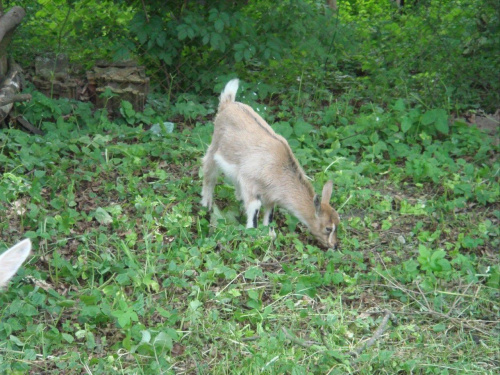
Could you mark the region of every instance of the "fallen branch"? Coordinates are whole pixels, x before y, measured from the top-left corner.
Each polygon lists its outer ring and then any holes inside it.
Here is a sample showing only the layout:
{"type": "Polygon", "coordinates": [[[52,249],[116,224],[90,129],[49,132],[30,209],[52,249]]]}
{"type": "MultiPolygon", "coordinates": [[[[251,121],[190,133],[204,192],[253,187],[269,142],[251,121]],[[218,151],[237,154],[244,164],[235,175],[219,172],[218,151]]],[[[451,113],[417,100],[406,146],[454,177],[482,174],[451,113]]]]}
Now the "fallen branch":
{"type": "Polygon", "coordinates": [[[31,94],[17,94],[19,95],[14,95],[6,97],[1,97],[0,100],[0,107],[17,102],[30,101],[32,98],[31,94]]]}
{"type": "MultiPolygon", "coordinates": [[[[19,65],[12,62],[10,64],[10,70],[1,83],[0,92],[0,101],[7,101],[11,98],[18,96],[21,89],[21,69],[19,65]]],[[[13,106],[13,101],[10,101],[10,103],[5,104],[2,106],[0,106],[0,122],[5,120],[5,119],[9,114],[13,106]]]]}
{"type": "Polygon", "coordinates": [[[333,350],[331,346],[328,343],[326,339],[326,335],[322,326],[320,329],[320,333],[323,345],[328,349],[326,350],[333,350]]]}
{"type": "Polygon", "coordinates": [[[34,134],[40,135],[44,135],[44,133],[39,129],[34,126],[29,122],[21,116],[18,116],[13,119],[16,121],[26,129],[34,134]]]}
{"type": "Polygon", "coordinates": [[[258,335],[253,335],[255,336],[245,337],[240,340],[243,342],[247,342],[256,341],[260,339],[260,336],[258,335]]]}
{"type": "Polygon", "coordinates": [[[295,336],[293,336],[285,329],[287,328],[282,327],[282,331],[286,337],[287,338],[294,343],[303,347],[308,348],[314,345],[321,345],[320,343],[312,341],[306,341],[302,340],[295,336]]]}
{"type": "Polygon", "coordinates": [[[386,329],[387,324],[392,314],[390,311],[386,311],[384,316],[380,325],[377,329],[374,334],[364,345],[357,349],[349,353],[351,356],[356,357],[360,355],[364,350],[374,345],[375,342],[382,336],[386,329]]]}

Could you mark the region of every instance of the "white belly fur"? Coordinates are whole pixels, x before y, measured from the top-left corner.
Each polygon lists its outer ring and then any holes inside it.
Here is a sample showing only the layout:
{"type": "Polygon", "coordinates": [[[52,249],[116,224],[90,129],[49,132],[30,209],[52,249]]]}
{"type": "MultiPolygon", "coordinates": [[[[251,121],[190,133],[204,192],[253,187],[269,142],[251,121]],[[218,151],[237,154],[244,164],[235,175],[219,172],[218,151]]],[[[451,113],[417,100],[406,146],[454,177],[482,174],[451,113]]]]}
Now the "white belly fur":
{"type": "Polygon", "coordinates": [[[237,180],[237,166],[226,161],[220,154],[217,153],[214,155],[214,159],[218,166],[228,178],[234,182],[238,181],[237,180]]]}

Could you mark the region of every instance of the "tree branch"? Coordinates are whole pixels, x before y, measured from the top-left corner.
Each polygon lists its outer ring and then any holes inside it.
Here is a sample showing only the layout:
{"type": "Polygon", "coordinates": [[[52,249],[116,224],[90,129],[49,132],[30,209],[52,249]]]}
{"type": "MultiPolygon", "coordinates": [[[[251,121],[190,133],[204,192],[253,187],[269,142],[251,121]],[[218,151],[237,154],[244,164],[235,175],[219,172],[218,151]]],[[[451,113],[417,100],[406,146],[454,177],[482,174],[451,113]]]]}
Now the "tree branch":
{"type": "Polygon", "coordinates": [[[17,102],[30,101],[32,98],[31,94],[17,94],[19,95],[14,95],[6,97],[0,97],[0,107],[17,102]]]}
{"type": "Polygon", "coordinates": [[[390,311],[386,311],[384,316],[380,325],[377,329],[372,337],[367,341],[366,341],[364,345],[357,349],[352,352],[350,352],[351,356],[356,357],[360,355],[365,349],[367,349],[373,345],[382,335],[385,332],[388,321],[392,314],[390,311]]]}
{"type": "Polygon", "coordinates": [[[302,340],[295,336],[293,336],[289,333],[285,327],[282,327],[282,331],[286,337],[287,338],[294,343],[303,347],[308,348],[314,345],[320,345],[322,344],[312,341],[306,341],[302,340]]]}
{"type": "Polygon", "coordinates": [[[23,8],[18,6],[14,6],[6,13],[0,18],[0,42],[4,37],[9,31],[13,30],[16,26],[20,24],[26,13],[23,8]]]}
{"type": "Polygon", "coordinates": [[[11,61],[10,65],[10,69],[8,73],[5,77],[0,84],[0,101],[6,100],[6,103],[0,107],[0,122],[4,120],[8,115],[12,108],[14,101],[9,99],[18,96],[21,89],[21,78],[20,74],[21,70],[20,66],[11,61]]]}
{"type": "Polygon", "coordinates": [[[29,122],[21,116],[18,116],[13,119],[15,120],[26,129],[33,133],[33,134],[44,135],[44,133],[39,129],[35,127],[29,122]]]}

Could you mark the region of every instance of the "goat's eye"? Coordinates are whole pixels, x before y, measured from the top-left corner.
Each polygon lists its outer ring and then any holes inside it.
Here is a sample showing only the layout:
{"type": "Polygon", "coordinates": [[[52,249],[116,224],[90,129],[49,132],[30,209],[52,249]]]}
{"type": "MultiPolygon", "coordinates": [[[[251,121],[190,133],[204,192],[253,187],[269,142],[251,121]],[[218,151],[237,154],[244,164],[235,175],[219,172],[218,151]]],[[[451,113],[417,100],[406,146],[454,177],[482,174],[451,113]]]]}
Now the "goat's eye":
{"type": "Polygon", "coordinates": [[[326,233],[328,234],[332,233],[333,229],[334,228],[328,227],[326,229],[326,233]]]}

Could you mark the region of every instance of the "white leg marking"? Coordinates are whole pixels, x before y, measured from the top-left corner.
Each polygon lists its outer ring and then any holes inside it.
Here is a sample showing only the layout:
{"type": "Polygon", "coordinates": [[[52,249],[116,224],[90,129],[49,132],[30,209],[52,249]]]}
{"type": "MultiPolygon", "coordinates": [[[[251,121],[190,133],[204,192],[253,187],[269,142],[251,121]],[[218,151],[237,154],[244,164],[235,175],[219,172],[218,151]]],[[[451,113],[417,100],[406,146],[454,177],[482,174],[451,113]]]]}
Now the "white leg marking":
{"type": "Polygon", "coordinates": [[[261,205],[261,204],[260,200],[253,200],[248,204],[246,209],[247,217],[247,228],[252,228],[257,226],[257,221],[258,215],[261,205]]]}
{"type": "Polygon", "coordinates": [[[274,218],[272,218],[274,210],[274,207],[272,206],[268,207],[265,207],[264,213],[263,224],[266,226],[268,226],[272,220],[274,218]]]}

